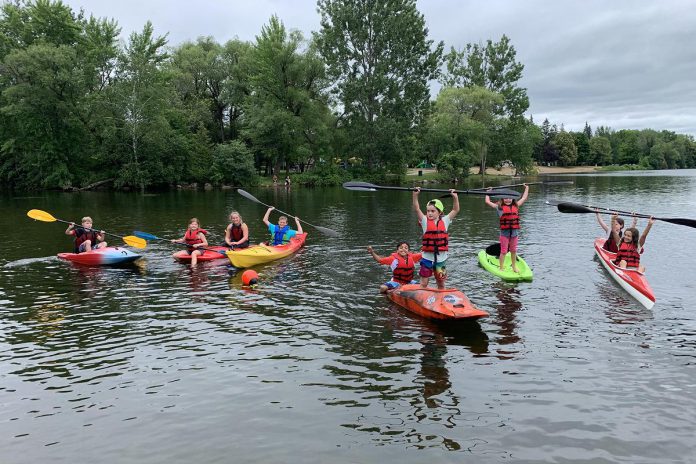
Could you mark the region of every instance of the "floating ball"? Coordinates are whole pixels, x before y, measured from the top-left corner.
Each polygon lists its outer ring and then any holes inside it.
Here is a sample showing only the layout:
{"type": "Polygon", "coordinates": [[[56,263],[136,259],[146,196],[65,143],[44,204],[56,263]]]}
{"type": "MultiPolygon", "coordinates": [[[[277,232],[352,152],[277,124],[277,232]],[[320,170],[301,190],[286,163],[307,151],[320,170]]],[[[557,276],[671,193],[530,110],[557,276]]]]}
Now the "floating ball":
{"type": "Polygon", "coordinates": [[[249,286],[257,284],[258,280],[258,274],[253,270],[250,269],[245,271],[242,275],[242,281],[243,285],[249,286]]]}

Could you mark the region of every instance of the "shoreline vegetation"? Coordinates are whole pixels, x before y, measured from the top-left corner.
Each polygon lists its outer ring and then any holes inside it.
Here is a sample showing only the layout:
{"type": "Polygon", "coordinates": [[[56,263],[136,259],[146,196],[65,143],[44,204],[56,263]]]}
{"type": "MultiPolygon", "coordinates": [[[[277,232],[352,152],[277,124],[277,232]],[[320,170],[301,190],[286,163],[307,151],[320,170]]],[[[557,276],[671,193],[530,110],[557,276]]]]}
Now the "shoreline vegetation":
{"type": "Polygon", "coordinates": [[[210,36],[175,44],[168,43],[167,35],[149,21],[122,42],[117,19],[98,18],[56,0],[17,0],[0,3],[0,29],[8,40],[0,41],[0,183],[7,189],[81,191],[94,189],[128,191],[231,188],[267,185],[275,174],[281,187],[289,174],[292,186],[335,186],[351,180],[395,184],[413,180],[405,166],[438,167],[419,178],[424,181],[461,182],[482,171],[488,175],[538,175],[595,171],[597,165],[607,170],[696,168],[696,142],[693,136],[666,130],[591,128],[589,120],[580,131],[567,130],[562,122],[534,121],[526,88],[520,86],[525,67],[518,59],[511,39],[505,35],[466,44],[447,44],[430,39],[427,23],[415,0],[374,0],[357,9],[353,0],[317,0],[318,28],[307,38],[273,14],[252,41],[219,42],[210,36]],[[437,80],[441,87],[435,95],[427,83],[437,80]]]}

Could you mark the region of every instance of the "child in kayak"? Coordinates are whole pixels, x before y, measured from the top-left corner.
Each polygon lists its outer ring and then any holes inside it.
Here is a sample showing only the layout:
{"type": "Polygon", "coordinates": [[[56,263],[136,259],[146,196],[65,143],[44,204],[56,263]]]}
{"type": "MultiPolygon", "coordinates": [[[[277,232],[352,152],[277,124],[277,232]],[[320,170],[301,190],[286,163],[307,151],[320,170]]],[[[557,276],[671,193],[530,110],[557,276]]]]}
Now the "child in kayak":
{"type": "MultiPolygon", "coordinates": [[[[603,246],[603,249],[614,253],[618,252],[618,246],[620,243],[625,223],[623,219],[619,217],[616,218],[616,222],[612,222],[612,227],[610,228],[602,219],[598,211],[596,213],[596,218],[599,224],[605,232],[609,234],[609,235],[603,246]]],[[[631,227],[635,228],[638,219],[634,217],[631,227]]]]}
{"type": "Polygon", "coordinates": [[[518,200],[511,198],[502,198],[496,202],[491,201],[489,195],[485,195],[485,203],[490,206],[496,209],[500,220],[500,233],[499,237],[500,243],[500,251],[499,262],[500,270],[503,270],[505,257],[509,249],[511,256],[511,267],[514,273],[520,273],[516,266],[518,239],[520,225],[519,220],[519,207],[527,201],[529,191],[529,187],[525,182],[523,196],[518,200]]]}
{"type": "MultiPolygon", "coordinates": [[[[645,229],[642,234],[634,227],[626,229],[621,240],[614,264],[622,268],[637,268],[640,273],[645,272],[645,267],[640,264],[640,256],[643,252],[643,248],[646,238],[654,223],[655,219],[651,216],[645,229]]],[[[614,225],[617,221],[618,215],[612,215],[612,230],[614,230],[614,225]]]]}
{"type": "Polygon", "coordinates": [[[269,220],[270,213],[276,208],[271,205],[266,212],[263,218],[263,221],[266,225],[271,235],[271,239],[269,244],[275,246],[289,243],[290,239],[297,234],[302,234],[303,230],[300,222],[299,217],[295,216],[295,219],[297,227],[297,231],[290,228],[287,224],[288,220],[286,216],[280,216],[278,220],[278,225],[271,224],[269,220]]]}
{"type": "Polygon", "coordinates": [[[413,279],[415,270],[415,263],[422,259],[422,253],[411,253],[408,242],[401,242],[397,244],[396,251],[387,257],[382,257],[375,252],[371,246],[367,246],[367,250],[378,263],[390,266],[393,274],[390,280],[380,286],[380,292],[384,293],[405,284],[416,283],[413,279]]]}
{"type": "Polygon", "coordinates": [[[249,233],[247,224],[243,222],[241,215],[236,211],[232,211],[229,216],[230,224],[226,227],[225,234],[225,239],[223,245],[232,249],[239,248],[247,248],[249,245],[249,233]]]}
{"type": "Polygon", "coordinates": [[[448,257],[448,229],[451,222],[460,210],[458,196],[454,189],[449,190],[453,200],[453,206],[451,212],[444,216],[444,207],[441,201],[437,199],[432,200],[427,203],[426,214],[421,211],[418,199],[421,187],[416,187],[412,195],[413,208],[416,213],[423,232],[422,241],[422,255],[419,272],[422,287],[427,287],[431,276],[435,276],[437,288],[444,289],[444,282],[446,278],[446,261],[448,257]]]}
{"type": "MultiPolygon", "coordinates": [[[[195,266],[197,263],[198,256],[202,255],[205,250],[200,248],[205,248],[208,244],[206,237],[208,232],[200,227],[200,221],[196,218],[190,218],[189,225],[183,237],[179,239],[172,240],[173,243],[184,243],[189,246],[187,249],[188,253],[191,257],[191,265],[195,266]]],[[[176,252],[175,254],[172,256],[176,256],[176,252]]]]}
{"type": "Polygon", "coordinates": [[[74,245],[74,254],[92,251],[94,249],[104,248],[108,244],[104,241],[105,235],[105,231],[96,231],[92,229],[93,222],[91,217],[87,216],[82,218],[81,222],[82,226],[76,226],[76,224],[71,222],[65,232],[66,235],[71,235],[75,236],[74,245]]]}

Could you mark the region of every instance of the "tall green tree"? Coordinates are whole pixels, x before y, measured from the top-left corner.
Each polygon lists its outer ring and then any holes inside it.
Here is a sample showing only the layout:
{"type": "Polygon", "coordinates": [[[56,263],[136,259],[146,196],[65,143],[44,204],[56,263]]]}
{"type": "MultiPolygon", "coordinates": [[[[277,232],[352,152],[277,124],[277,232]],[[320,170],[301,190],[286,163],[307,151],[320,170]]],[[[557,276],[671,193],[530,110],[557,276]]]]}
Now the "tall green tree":
{"type": "Polygon", "coordinates": [[[612,162],[612,148],[609,139],[605,136],[594,136],[590,141],[590,162],[602,165],[610,165],[612,162]]]}
{"type": "Polygon", "coordinates": [[[443,48],[442,42],[435,44],[429,39],[424,17],[417,9],[416,0],[319,0],[317,4],[321,20],[321,29],[315,36],[320,51],[328,67],[329,77],[336,83],[333,89],[339,113],[339,124],[348,131],[349,155],[356,155],[366,160],[370,166],[386,165],[397,171],[404,170],[403,143],[419,124],[426,120],[430,96],[428,82],[437,77],[443,48]]]}
{"type": "Polygon", "coordinates": [[[559,163],[563,166],[572,166],[576,164],[578,154],[573,135],[563,129],[556,137],[554,142],[559,151],[559,163]]]}

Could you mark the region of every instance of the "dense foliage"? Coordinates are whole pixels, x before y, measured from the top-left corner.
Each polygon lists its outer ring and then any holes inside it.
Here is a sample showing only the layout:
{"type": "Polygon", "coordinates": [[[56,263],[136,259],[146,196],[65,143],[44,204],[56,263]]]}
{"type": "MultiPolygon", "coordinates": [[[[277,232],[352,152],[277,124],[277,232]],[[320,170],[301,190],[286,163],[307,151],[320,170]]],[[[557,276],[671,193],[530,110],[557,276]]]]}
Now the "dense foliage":
{"type": "Polygon", "coordinates": [[[444,179],[467,177],[471,166],[513,165],[519,173],[532,172],[534,163],[557,165],[622,165],[651,169],[696,167],[696,144],[693,137],[666,131],[591,129],[588,124],[582,132],[569,132],[545,120],[540,127],[524,116],[529,106],[526,90],[518,85],[524,69],[508,36],[444,53],[444,43],[433,43],[414,0],[319,0],[320,28],[309,40],[296,31],[288,31],[280,19],[272,16],[253,42],[234,40],[221,44],[208,36],[172,47],[150,22],[119,45],[120,28],[114,21],[94,18],[54,0],[14,0],[0,5],[0,178],[5,186],[34,189],[69,189],[101,184],[127,189],[167,188],[182,184],[207,183],[243,186],[257,183],[260,177],[292,173],[297,184],[333,185],[354,177],[376,180],[398,179],[408,167],[422,162],[437,165],[444,179]],[[431,101],[429,83],[438,78],[443,86],[439,94],[431,101]]]}

